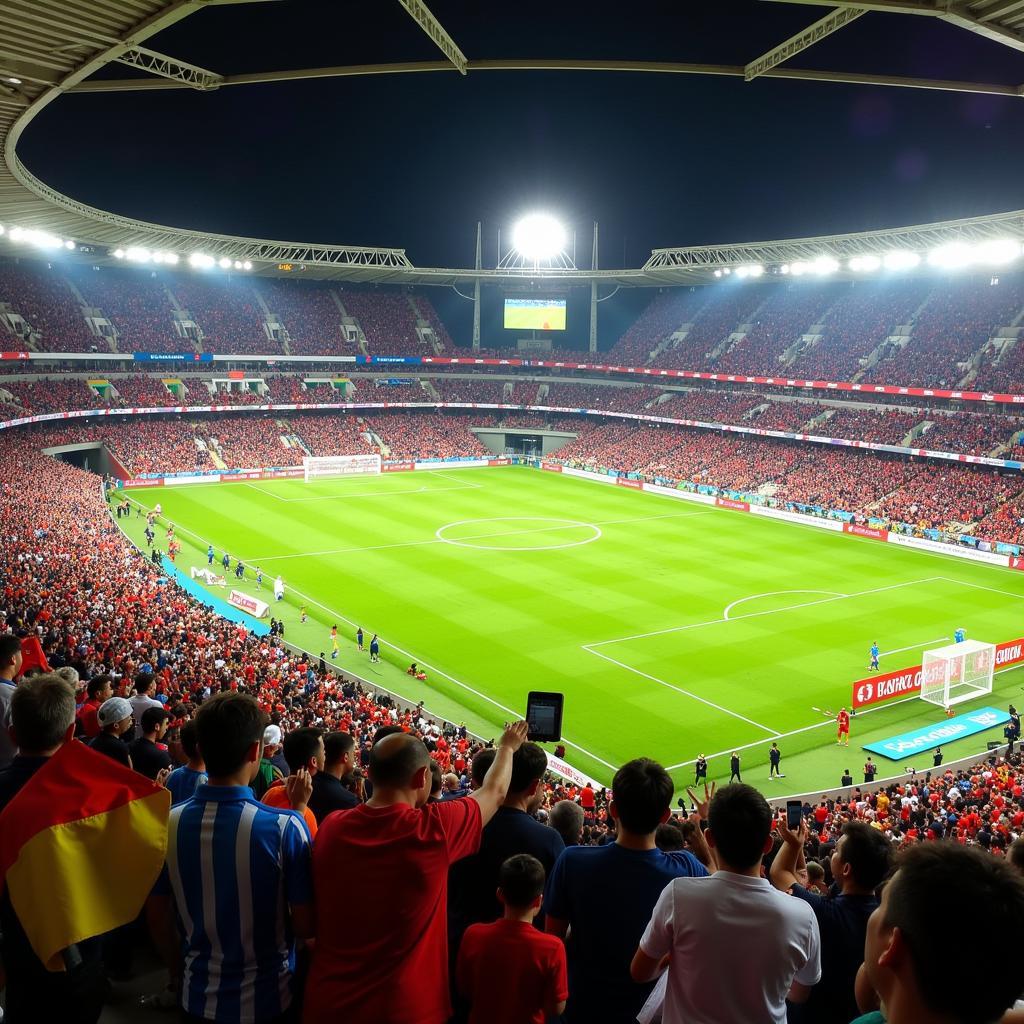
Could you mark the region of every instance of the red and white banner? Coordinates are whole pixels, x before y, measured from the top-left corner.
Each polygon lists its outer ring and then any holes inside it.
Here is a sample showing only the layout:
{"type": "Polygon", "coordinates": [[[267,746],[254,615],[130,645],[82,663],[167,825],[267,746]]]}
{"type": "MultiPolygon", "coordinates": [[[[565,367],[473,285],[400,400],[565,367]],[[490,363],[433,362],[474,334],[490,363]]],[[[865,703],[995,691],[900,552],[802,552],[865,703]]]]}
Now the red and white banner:
{"type": "Polygon", "coordinates": [[[639,480],[635,480],[620,476],[615,478],[616,485],[633,489],[642,490],[643,488],[643,482],[639,480]]]}
{"type": "Polygon", "coordinates": [[[1010,567],[1019,570],[1024,571],[1024,556],[1019,556],[1017,557],[1011,557],[1009,563],[1010,567]]]}
{"type": "Polygon", "coordinates": [[[269,604],[236,590],[232,590],[229,596],[228,600],[230,604],[258,618],[266,617],[269,611],[269,604]]]}
{"type": "Polygon", "coordinates": [[[415,468],[415,464],[411,461],[405,462],[398,462],[384,463],[381,468],[384,472],[413,471],[415,468]]]}
{"type": "Polygon", "coordinates": [[[540,468],[545,471],[559,473],[563,472],[563,467],[561,464],[547,461],[542,461],[540,464],[540,468]]]}
{"type": "Polygon", "coordinates": [[[853,523],[846,523],[843,527],[843,532],[859,536],[885,541],[887,541],[889,536],[889,531],[883,528],[869,527],[853,523]]]}
{"type": "Polygon", "coordinates": [[[499,458],[487,459],[487,466],[507,466],[511,464],[510,458],[500,457],[499,458]]]}
{"type": "Polygon", "coordinates": [[[727,498],[717,497],[715,501],[716,506],[747,512],[750,512],[750,504],[744,501],[727,498]]]}
{"type": "MultiPolygon", "coordinates": [[[[854,709],[874,705],[896,697],[912,696],[920,693],[922,666],[916,665],[896,671],[862,679],[853,683],[851,703],[854,709]]],[[[1024,637],[996,645],[995,671],[1024,661],[1024,637]]]]}

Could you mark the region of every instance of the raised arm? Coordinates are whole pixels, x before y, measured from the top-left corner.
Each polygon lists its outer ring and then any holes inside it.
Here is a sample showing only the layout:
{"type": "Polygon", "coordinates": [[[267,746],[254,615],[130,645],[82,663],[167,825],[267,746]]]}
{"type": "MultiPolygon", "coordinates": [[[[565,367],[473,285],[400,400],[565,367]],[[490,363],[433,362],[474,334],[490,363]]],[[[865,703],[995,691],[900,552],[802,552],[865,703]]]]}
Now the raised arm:
{"type": "Polygon", "coordinates": [[[804,844],[808,834],[806,823],[802,822],[797,832],[789,829],[785,822],[781,820],[777,823],[778,832],[783,841],[783,845],[777,853],[770,871],[770,880],[774,887],[782,891],[789,891],[799,880],[796,873],[802,865],[804,844]]]}
{"type": "Polygon", "coordinates": [[[467,797],[479,802],[482,822],[486,826],[506,797],[511,777],[513,755],[527,739],[529,725],[524,721],[518,721],[507,726],[498,745],[495,758],[484,779],[482,786],[467,797]]]}

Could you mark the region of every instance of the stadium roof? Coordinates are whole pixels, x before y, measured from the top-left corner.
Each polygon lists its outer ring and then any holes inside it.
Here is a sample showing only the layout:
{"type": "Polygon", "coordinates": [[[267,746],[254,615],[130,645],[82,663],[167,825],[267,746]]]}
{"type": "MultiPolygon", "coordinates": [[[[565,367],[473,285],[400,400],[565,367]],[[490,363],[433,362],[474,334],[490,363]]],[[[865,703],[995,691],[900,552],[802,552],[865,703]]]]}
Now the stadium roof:
{"type": "Polygon", "coordinates": [[[715,269],[751,263],[788,263],[828,255],[838,259],[896,248],[926,249],[956,241],[972,242],[1024,237],[1024,211],[885,231],[739,244],[658,249],[641,268],[612,270],[416,268],[403,249],[268,240],[195,231],[136,220],[82,204],[40,181],[20,162],[16,146],[26,126],[48,104],[69,92],[168,89],[210,90],[263,82],[359,75],[440,72],[469,75],[488,70],[584,70],[732,76],[751,80],[767,77],[1024,97],[1024,85],[939,80],[783,66],[789,59],[862,16],[889,13],[938,19],[1024,53],[1024,0],[761,0],[765,3],[827,7],[827,14],[743,66],[639,61],[577,60],[492,60],[468,58],[422,0],[397,0],[437,47],[442,59],[435,61],[301,69],[226,75],[176,59],[146,45],[158,33],[205,7],[277,2],[266,0],[5,0],[0,10],[0,224],[38,230],[98,248],[93,261],[104,262],[107,250],[132,246],[252,261],[258,274],[284,274],[281,265],[302,266],[306,276],[361,282],[455,285],[479,280],[503,284],[542,279],[561,286],[598,280],[613,285],[638,287],[711,281],[715,269]],[[132,78],[91,77],[99,70],[117,64],[134,69],[132,78]]]}

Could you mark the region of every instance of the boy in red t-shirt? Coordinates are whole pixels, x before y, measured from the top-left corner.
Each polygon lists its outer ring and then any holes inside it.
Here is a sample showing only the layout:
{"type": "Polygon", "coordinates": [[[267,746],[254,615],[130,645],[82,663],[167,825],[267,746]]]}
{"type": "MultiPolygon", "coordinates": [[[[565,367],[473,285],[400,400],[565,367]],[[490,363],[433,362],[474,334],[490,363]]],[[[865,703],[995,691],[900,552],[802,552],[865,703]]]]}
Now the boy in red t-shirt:
{"type": "Polygon", "coordinates": [[[456,978],[458,988],[471,1004],[468,1024],[543,1024],[546,1018],[560,1016],[564,1010],[568,994],[566,957],[563,942],[555,936],[538,931],[532,924],[542,905],[545,876],[542,864],[533,856],[521,854],[507,859],[500,868],[498,898],[504,907],[504,918],[489,924],[474,924],[467,929],[459,949],[456,978]]]}

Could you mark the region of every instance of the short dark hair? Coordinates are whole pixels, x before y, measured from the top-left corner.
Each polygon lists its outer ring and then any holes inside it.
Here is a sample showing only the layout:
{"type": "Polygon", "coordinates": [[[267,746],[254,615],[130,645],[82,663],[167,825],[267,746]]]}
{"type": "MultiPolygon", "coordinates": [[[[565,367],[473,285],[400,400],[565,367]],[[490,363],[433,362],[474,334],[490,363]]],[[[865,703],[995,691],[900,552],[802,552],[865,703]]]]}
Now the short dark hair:
{"type": "Polygon", "coordinates": [[[340,762],[348,754],[353,751],[355,744],[355,738],[348,733],[337,731],[327,733],[324,737],[325,765],[334,765],[340,762]]]}
{"type": "Polygon", "coordinates": [[[409,734],[403,733],[389,735],[372,747],[369,766],[370,777],[375,786],[388,787],[396,787],[407,786],[417,771],[428,766],[430,759],[426,746],[421,740],[409,734]]]}
{"type": "Polygon", "coordinates": [[[307,765],[310,759],[316,755],[323,734],[320,729],[313,727],[307,727],[294,730],[286,734],[283,741],[283,754],[291,772],[296,772],[307,765]]]}
{"type": "Polygon", "coordinates": [[[431,777],[431,795],[438,793],[443,789],[443,774],[439,763],[432,758],[430,763],[431,777]]]}
{"type": "Polygon", "coordinates": [[[191,720],[183,724],[179,732],[179,738],[184,752],[189,760],[196,760],[198,756],[197,731],[196,726],[194,721],[191,720]]]}
{"type": "Polygon", "coordinates": [[[841,851],[842,862],[850,866],[853,877],[858,886],[867,889],[876,889],[889,873],[892,860],[892,844],[883,832],[870,826],[866,822],[850,821],[843,826],[841,833],[843,840],[841,851]]]}
{"type": "Polygon", "coordinates": [[[498,875],[498,884],[507,905],[514,909],[526,908],[544,891],[545,872],[542,864],[538,859],[528,854],[519,854],[506,859],[501,865],[498,875]]]}
{"type": "Polygon", "coordinates": [[[19,638],[11,633],[0,634],[0,666],[6,665],[7,662],[12,661],[21,649],[21,642],[19,638]]]}
{"type": "Polygon", "coordinates": [[[217,777],[229,775],[241,769],[245,762],[247,752],[253,743],[262,741],[263,733],[269,718],[260,708],[252,696],[235,692],[226,691],[213,696],[201,705],[195,719],[198,747],[210,776],[217,777]]]}
{"type": "Polygon", "coordinates": [[[658,849],[664,851],[682,850],[685,846],[685,839],[681,830],[672,818],[669,821],[659,824],[655,833],[655,843],[658,849]]]}
{"type": "Polygon", "coordinates": [[[144,695],[151,685],[156,684],[156,676],[150,672],[138,672],[134,678],[135,691],[139,694],[144,695]]]}
{"type": "Polygon", "coordinates": [[[542,778],[547,768],[547,756],[543,749],[537,743],[527,741],[513,754],[511,778],[508,790],[509,794],[521,794],[531,785],[542,778]]]}
{"type": "Polygon", "coordinates": [[[474,784],[478,789],[483,783],[486,775],[493,763],[496,755],[496,750],[493,748],[485,748],[472,757],[471,777],[474,784]]]}
{"type": "Polygon", "coordinates": [[[762,795],[750,785],[738,783],[728,785],[717,791],[711,801],[708,813],[708,825],[712,833],[715,846],[725,864],[734,869],[743,870],[751,868],[761,860],[773,825],[771,809],[762,795]]]}
{"type": "Polygon", "coordinates": [[[87,694],[89,698],[95,698],[107,684],[112,684],[112,677],[108,674],[101,674],[89,680],[87,684],[87,694]]]}
{"type": "Polygon", "coordinates": [[[140,720],[141,731],[144,733],[153,732],[165,721],[171,717],[169,712],[165,708],[147,707],[143,713],[140,720]]]}
{"type": "Polygon", "coordinates": [[[65,679],[53,672],[34,676],[18,685],[11,697],[11,724],[17,737],[19,748],[30,753],[36,753],[59,746],[68,730],[75,720],[75,690],[65,679]]]}
{"type": "Polygon", "coordinates": [[[933,1011],[966,1024],[987,1024],[998,1019],[1024,991],[1024,964],[1013,942],[992,942],[986,954],[986,983],[974,986],[949,985],[948,954],[965,935],[1013,936],[1024,919],[1024,880],[1001,860],[974,847],[966,847],[954,842],[930,842],[911,847],[898,856],[897,873],[887,885],[883,919],[888,927],[898,927],[907,945],[922,998],[933,1011]],[[950,894],[956,897],[955,913],[950,914],[950,894]]]}
{"type": "Polygon", "coordinates": [[[406,732],[400,725],[386,725],[378,728],[375,732],[372,738],[372,745],[376,745],[379,741],[388,736],[406,732]]]}
{"type": "Polygon", "coordinates": [[[613,779],[612,792],[618,820],[631,833],[642,835],[654,833],[670,806],[673,790],[672,781],[665,769],[659,763],[647,758],[639,758],[626,763],[616,773],[613,779]]]}

